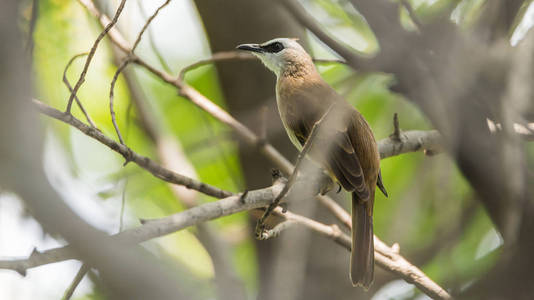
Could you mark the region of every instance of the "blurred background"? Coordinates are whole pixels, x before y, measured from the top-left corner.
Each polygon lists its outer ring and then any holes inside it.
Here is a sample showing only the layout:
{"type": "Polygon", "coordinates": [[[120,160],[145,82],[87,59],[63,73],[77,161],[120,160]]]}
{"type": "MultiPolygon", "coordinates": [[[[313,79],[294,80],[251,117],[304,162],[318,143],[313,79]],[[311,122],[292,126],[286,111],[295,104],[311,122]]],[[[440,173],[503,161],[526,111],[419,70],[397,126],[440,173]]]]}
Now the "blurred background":
{"type": "MultiPolygon", "coordinates": [[[[373,286],[366,292],[352,286],[348,277],[349,253],[331,241],[302,228],[293,227],[274,239],[259,241],[254,239],[255,217],[243,212],[143,243],[146,254],[162,262],[188,299],[429,299],[412,285],[377,267],[373,286]],[[215,275],[220,267],[233,288],[225,292],[215,275]],[[223,262],[215,266],[214,255],[223,262]],[[208,245],[213,238],[219,246],[208,245]]],[[[377,193],[374,222],[375,234],[388,244],[398,243],[402,255],[448,291],[459,293],[487,274],[497,264],[504,241],[476,195],[449,154],[428,156],[416,151],[382,160],[382,176],[390,198],[377,193]]],[[[115,87],[115,112],[126,144],[138,153],[147,156],[180,173],[235,193],[270,186],[272,164],[256,150],[242,143],[231,129],[178,95],[177,89],[137,66],[130,64],[119,78],[115,87]]],[[[173,187],[131,163],[123,167],[124,158],[69,126],[43,117],[41,123],[44,130],[43,165],[48,180],[70,208],[91,225],[110,234],[141,225],[139,220],[163,217],[215,199],[181,188],[173,187]]],[[[233,50],[240,43],[262,42],[277,37],[296,37],[315,58],[336,59],[341,58],[303,26],[277,1],[223,0],[175,0],[162,10],[143,37],[135,53],[156,67],[176,76],[183,68],[216,52],[233,50]]],[[[19,24],[25,44],[32,39],[31,72],[33,97],[61,110],[66,106],[69,92],[62,81],[65,66],[74,55],[88,51],[103,27],[77,0],[26,0],[19,3],[19,24]]],[[[297,154],[282,128],[276,109],[274,96],[275,76],[255,60],[231,60],[199,67],[187,73],[184,80],[260,135],[266,123],[267,140],[293,162],[297,154]]],[[[343,64],[330,63],[317,65],[323,77],[366,117],[379,141],[393,133],[393,114],[398,113],[402,130],[428,130],[434,127],[417,105],[389,89],[399,80],[386,72],[359,72],[343,64]]],[[[44,250],[67,244],[59,235],[49,235],[29,213],[18,195],[7,190],[0,190],[0,255],[2,259],[28,257],[34,248],[44,250]]],[[[298,1],[328,34],[362,56],[370,56],[380,51],[377,40],[361,13],[345,0],[304,0],[298,1]]],[[[82,264],[72,260],[29,269],[25,278],[11,270],[0,270],[0,299],[60,299],[82,264]]],[[[124,54],[104,38],[89,69],[86,79],[78,94],[92,120],[105,135],[116,138],[109,112],[110,82],[124,54]]],[[[481,17],[486,0],[408,0],[416,15],[425,23],[444,17],[463,31],[470,31],[481,17]]],[[[117,29],[132,44],[146,20],[164,1],[128,0],[119,20],[117,29]]],[[[515,46],[524,38],[534,21],[534,9],[526,0],[513,19],[513,26],[506,34],[509,45],[515,46]]],[[[97,271],[90,271],[75,291],[71,299],[107,299],[97,271]]],[[[321,206],[303,201],[289,204],[289,209],[328,224],[337,223],[336,219],[321,206]]],[[[66,76],[75,83],[86,59],[74,60],[66,76]]],[[[114,14],[119,1],[95,1],[100,10],[110,16],[114,14]]],[[[407,10],[399,9],[400,21],[407,30],[416,30],[407,10]]],[[[350,209],[348,194],[333,195],[344,208],[350,209]]],[[[528,162],[534,161],[534,148],[530,144],[527,149],[528,162]]],[[[86,121],[78,107],[73,105],[73,116],[86,121]]]]}

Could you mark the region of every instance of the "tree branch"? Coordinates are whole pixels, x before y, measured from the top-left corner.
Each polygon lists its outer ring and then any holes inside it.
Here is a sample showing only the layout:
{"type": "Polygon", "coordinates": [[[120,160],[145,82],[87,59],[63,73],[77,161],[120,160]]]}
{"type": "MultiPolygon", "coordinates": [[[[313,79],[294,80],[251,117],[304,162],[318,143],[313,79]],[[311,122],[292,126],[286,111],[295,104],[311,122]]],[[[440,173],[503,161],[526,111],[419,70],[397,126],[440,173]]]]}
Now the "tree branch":
{"type": "Polygon", "coordinates": [[[333,38],[326,32],[321,27],[313,17],[307,13],[304,7],[294,0],[279,0],[278,2],[288,10],[298,22],[307,28],[329,47],[347,61],[348,65],[354,68],[358,68],[360,70],[367,69],[368,65],[368,60],[365,58],[363,53],[359,53],[359,55],[345,45],[342,44],[333,38]]]}
{"type": "MultiPolygon", "coordinates": [[[[114,95],[114,88],[119,75],[127,66],[132,60],[132,56],[135,50],[139,44],[144,33],[147,29],[156,16],[158,15],[160,11],[170,3],[170,0],[166,0],[163,4],[159,6],[156,10],[147,20],[141,30],[138,34],[136,39],[130,51],[125,58],[116,71],[114,75],[111,83],[109,101],[109,105],[112,122],[118,137],[121,144],[125,145],[124,141],[117,123],[113,105],[114,95]]],[[[129,161],[127,157],[125,164],[129,161]]]]}
{"type": "Polygon", "coordinates": [[[70,114],[70,110],[72,102],[78,91],[81,86],[85,80],[85,77],[92,59],[95,53],[100,42],[107,34],[110,30],[116,23],[124,7],[126,0],[122,0],[112,20],[106,25],[104,29],[99,35],[95,41],[89,53],[85,63],[84,67],[76,84],[73,90],[70,95],[67,106],[66,112],[70,114]]]}
{"type": "MultiPolygon", "coordinates": [[[[149,42],[151,47],[156,55],[160,64],[167,72],[171,72],[171,69],[159,50],[156,44],[154,39],[153,32],[151,29],[147,29],[148,31],[149,42]]],[[[148,20],[144,5],[142,0],[137,0],[137,5],[138,3],[139,10],[143,18],[148,20]]]]}
{"type": "MultiPolygon", "coordinates": [[[[172,233],[190,226],[243,211],[267,206],[281,190],[283,187],[281,183],[276,183],[272,186],[267,188],[247,192],[246,197],[238,195],[233,195],[217,201],[203,204],[167,217],[155,220],[146,220],[142,226],[135,228],[126,230],[112,236],[115,239],[124,243],[136,244],[145,241],[172,233]]],[[[4,260],[0,261],[0,269],[10,269],[18,272],[19,274],[24,275],[28,269],[43,265],[66,260],[79,258],[72,247],[69,245],[52,249],[41,252],[34,250],[30,256],[26,259],[4,260]]]]}
{"type": "MultiPolygon", "coordinates": [[[[253,60],[258,59],[252,55],[252,54],[240,51],[225,51],[221,52],[213,53],[211,57],[206,59],[200,60],[194,63],[183,68],[180,72],[178,76],[178,80],[184,81],[186,73],[199,67],[211,64],[222,61],[235,60],[253,60]]],[[[346,64],[346,61],[337,59],[325,59],[313,58],[313,62],[324,64],[335,63],[346,64]]]]}
{"type": "MultiPolygon", "coordinates": [[[[117,123],[116,119],[116,115],[114,109],[114,88],[119,75],[126,68],[128,64],[131,60],[127,57],[121,64],[116,71],[112,79],[110,87],[109,100],[109,105],[111,120],[120,143],[120,144],[125,145],[125,143],[117,123]]],[[[126,161],[125,164],[129,162],[129,158],[125,157],[126,161]]]]}
{"type": "Polygon", "coordinates": [[[168,182],[178,184],[216,198],[223,198],[232,195],[232,193],[198,181],[183,175],[176,173],[161,166],[149,158],[138,154],[124,145],[118,143],[106,136],[101,132],[83,123],[79,120],[71,115],[53,108],[33,98],[32,102],[40,112],[48,116],[68,124],[76,128],[88,136],[100,142],[121,155],[126,159],[131,161],[153,174],[156,177],[168,182]]]}
{"type": "MultiPolygon", "coordinates": [[[[429,278],[419,269],[410,263],[399,254],[399,247],[397,243],[391,248],[387,247],[380,240],[375,237],[375,241],[378,245],[375,250],[375,260],[379,266],[399,276],[409,283],[412,283],[429,296],[434,299],[451,299],[450,295],[438,285],[429,278]]],[[[345,248],[349,251],[351,250],[351,239],[347,234],[343,233],[337,225],[327,225],[316,221],[290,212],[282,213],[280,208],[277,208],[276,212],[278,216],[283,216],[286,220],[278,225],[271,234],[278,234],[283,230],[288,228],[292,225],[302,225],[332,240],[345,248]]]]}
{"type": "MultiPolygon", "coordinates": [[[[131,161],[150,172],[159,178],[172,183],[183,185],[189,188],[197,190],[211,196],[221,198],[225,195],[232,195],[230,193],[175,173],[158,165],[150,159],[137,154],[125,146],[117,143],[93,128],[84,124],[72,116],[52,108],[37,100],[32,101],[42,113],[58,120],[62,121],[75,127],[87,135],[95,139],[122,155],[131,155],[131,161]]],[[[428,285],[427,283],[432,281],[424,275],[421,277],[422,272],[414,266],[410,264],[401,256],[375,237],[375,246],[379,254],[394,258],[397,262],[391,266],[398,271],[402,278],[407,278],[416,285],[428,285]]],[[[28,268],[50,263],[60,260],[76,258],[64,248],[59,248],[55,251],[47,251],[33,255],[27,260],[12,261],[0,262],[0,268],[6,268],[16,270],[22,274],[28,268]]],[[[350,215],[336,204],[332,200],[325,196],[318,196],[322,203],[327,202],[333,210],[337,212],[336,216],[340,218],[345,225],[350,224],[350,215]]],[[[158,231],[158,237],[183,228],[172,223],[168,226],[174,226],[174,230],[168,229],[166,226],[154,228],[150,227],[148,231],[158,231]]],[[[182,221],[191,226],[200,222],[227,215],[225,211],[218,215],[209,214],[201,217],[192,224],[190,220],[182,221]]],[[[263,201],[263,205],[246,208],[231,208],[239,210],[231,213],[265,206],[271,203],[263,201]]],[[[133,241],[140,242],[154,237],[144,235],[144,230],[142,236],[146,238],[140,240],[136,239],[133,241]]],[[[126,235],[129,240],[131,235],[137,236],[127,231],[118,235],[126,235]]],[[[199,218],[195,210],[190,217],[194,218],[199,218]]],[[[250,191],[245,198],[251,197],[250,191]]],[[[401,152],[394,150],[401,154],[409,151],[401,152]]],[[[253,200],[260,196],[253,196],[253,200]]],[[[157,221],[149,221],[147,225],[151,223],[157,221]]],[[[191,209],[196,209],[202,206],[198,206],[191,209]]],[[[216,206],[217,210],[222,207],[216,206]]],[[[417,150],[423,149],[419,146],[417,150]]],[[[399,143],[403,146],[403,141],[399,143]]],[[[404,151],[405,147],[400,147],[404,151]]],[[[252,201],[256,204],[256,199],[252,201]]],[[[429,290],[435,290],[433,287],[429,290]]],[[[178,220],[182,220],[181,216],[178,220]]],[[[230,198],[238,196],[231,196],[230,198]]]]}
{"type": "Polygon", "coordinates": [[[62,300],[70,300],[75,290],[86,274],[90,269],[88,265],[84,263],[82,265],[77,273],[74,278],[72,282],[67,289],[64,294],[62,300]]]}
{"type": "MultiPolygon", "coordinates": [[[[63,74],[63,81],[70,93],[73,93],[73,89],[67,77],[67,72],[72,63],[78,58],[89,54],[87,53],[79,53],[81,54],[74,55],[69,61],[65,67],[63,74]]],[[[82,112],[85,116],[88,122],[91,126],[96,127],[96,126],[90,117],[79,99],[80,98],[76,95],[75,94],[74,98],[78,106],[82,112]]],[[[71,101],[67,107],[67,111],[69,111],[70,113],[72,103],[71,101]]]]}
{"type": "Polygon", "coordinates": [[[442,152],[443,148],[441,141],[441,136],[439,132],[435,130],[424,131],[415,130],[411,131],[404,131],[400,132],[400,141],[393,136],[378,141],[378,146],[381,159],[387,158],[389,157],[411,152],[423,151],[434,154],[442,152]]]}
{"type": "MultiPolygon", "coordinates": [[[[250,191],[244,195],[234,195],[215,202],[206,203],[161,219],[144,221],[142,226],[124,231],[111,237],[123,243],[135,244],[168,234],[204,222],[239,212],[267,206],[281,192],[283,185],[281,181],[276,181],[271,187],[250,191]]],[[[449,295],[416,267],[412,265],[398,254],[398,247],[390,248],[386,246],[379,240],[375,239],[376,246],[375,255],[377,263],[380,267],[396,274],[405,280],[414,284],[433,299],[450,299],[449,295]]],[[[50,263],[71,259],[78,257],[71,250],[70,245],[45,251],[41,253],[35,251],[28,259],[8,260],[0,261],[0,268],[15,270],[23,274],[27,269],[50,263]]],[[[282,213],[280,208],[276,208],[277,212],[288,220],[305,226],[320,234],[333,240],[350,251],[351,243],[350,238],[334,225],[329,226],[290,212],[282,213]]]]}

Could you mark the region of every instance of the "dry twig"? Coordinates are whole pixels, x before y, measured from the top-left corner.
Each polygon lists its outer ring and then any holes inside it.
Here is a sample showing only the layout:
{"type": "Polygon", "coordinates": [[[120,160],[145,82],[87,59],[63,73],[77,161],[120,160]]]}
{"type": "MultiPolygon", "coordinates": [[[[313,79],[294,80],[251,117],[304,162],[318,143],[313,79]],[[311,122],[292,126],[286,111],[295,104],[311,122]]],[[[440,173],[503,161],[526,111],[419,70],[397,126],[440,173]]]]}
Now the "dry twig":
{"type": "Polygon", "coordinates": [[[87,273],[90,269],[88,265],[84,263],[82,265],[77,273],[74,278],[73,281],[65,292],[63,297],[62,300],[70,300],[75,290],[83,278],[87,273]]]}
{"type": "Polygon", "coordinates": [[[294,0],[279,0],[278,2],[286,8],[295,18],[301,24],[312,32],[329,47],[347,61],[348,65],[358,65],[359,69],[362,70],[366,68],[367,63],[367,59],[361,57],[365,56],[361,53],[358,55],[353,51],[333,38],[326,32],[321,27],[311,15],[309,15],[301,4],[294,0]]]}
{"type": "Polygon", "coordinates": [[[322,117],[314,124],[308,137],[302,149],[299,153],[296,161],[295,166],[289,178],[282,191],[266,209],[264,213],[257,223],[255,232],[257,238],[264,239],[263,233],[265,228],[264,227],[264,223],[273,210],[278,206],[283,197],[285,197],[291,188],[295,181],[302,166],[302,162],[303,160],[309,152],[324,120],[329,117],[329,114],[333,106],[330,106],[322,117]]]}
{"type": "Polygon", "coordinates": [[[232,195],[232,193],[193,179],[164,168],[149,158],[138,154],[122,144],[116,142],[99,131],[92,127],[88,126],[68,113],[62,112],[34,99],[32,102],[41,113],[70,125],[76,128],[88,136],[98,141],[126,158],[130,157],[130,160],[151,173],[156,177],[171,183],[178,184],[216,198],[223,198],[232,195]]]}
{"type": "Polygon", "coordinates": [[[76,84],[73,90],[70,95],[67,106],[66,112],[69,113],[72,105],[72,102],[78,91],[81,86],[85,80],[86,75],[90,64],[93,57],[101,40],[105,37],[110,30],[116,23],[124,7],[126,0],[121,0],[121,1],[113,18],[105,27],[104,29],[99,35],[95,41],[89,53],[85,63],[84,67],[76,84]]]}
{"type": "MultiPolygon", "coordinates": [[[[109,105],[110,113],[113,125],[120,142],[122,145],[126,145],[124,141],[116,120],[116,117],[113,104],[114,102],[114,88],[119,75],[122,71],[128,64],[131,60],[130,58],[126,58],[121,64],[115,73],[111,82],[111,84],[109,96],[109,105]]],[[[130,160],[127,156],[125,164],[130,160]]]]}
{"type": "MultiPolygon", "coordinates": [[[[89,53],[85,52],[83,53],[77,54],[72,57],[69,61],[65,67],[63,74],[63,81],[66,86],[71,94],[73,93],[73,89],[67,77],[67,72],[69,68],[76,59],[83,56],[88,55],[88,54],[89,53]]],[[[78,95],[74,95],[74,98],[78,106],[84,115],[85,115],[86,119],[91,126],[96,127],[94,123],[90,117],[79,99],[78,95]]],[[[67,106],[67,111],[70,112],[71,108],[72,102],[69,102],[67,106]]]]}
{"type": "MultiPolygon", "coordinates": [[[[118,126],[113,105],[114,93],[114,87],[119,75],[130,62],[134,61],[133,55],[135,50],[139,44],[144,33],[154,19],[163,8],[169,4],[171,0],[168,0],[158,7],[158,8],[148,19],[139,33],[130,51],[127,56],[123,61],[115,73],[112,80],[110,90],[110,103],[109,105],[112,122],[118,137],[121,144],[125,144],[118,126]]],[[[130,160],[127,157],[125,164],[130,160]]]]}
{"type": "MultiPolygon", "coordinates": [[[[157,57],[161,65],[167,72],[171,72],[171,69],[167,62],[161,54],[155,42],[152,31],[149,27],[148,32],[148,36],[150,45],[157,57]]],[[[145,3],[141,0],[138,0],[137,2],[139,9],[140,12],[143,18],[148,20],[148,19],[143,3],[145,3]]]]}
{"type": "MultiPolygon", "coordinates": [[[[224,51],[215,53],[209,58],[202,60],[196,62],[183,68],[180,72],[178,76],[179,80],[183,81],[186,73],[197,68],[207,65],[222,61],[235,60],[251,60],[256,59],[252,54],[240,51],[224,51]]],[[[338,59],[327,59],[313,58],[313,62],[320,64],[331,64],[335,63],[342,64],[346,64],[346,61],[338,59]]]]}

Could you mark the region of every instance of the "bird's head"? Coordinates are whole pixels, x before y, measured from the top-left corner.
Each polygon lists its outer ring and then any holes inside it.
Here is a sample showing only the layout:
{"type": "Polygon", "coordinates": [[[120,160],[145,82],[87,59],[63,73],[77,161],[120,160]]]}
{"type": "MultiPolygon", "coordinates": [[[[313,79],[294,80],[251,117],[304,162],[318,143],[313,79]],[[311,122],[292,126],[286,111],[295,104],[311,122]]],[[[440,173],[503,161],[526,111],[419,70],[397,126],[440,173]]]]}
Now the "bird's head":
{"type": "Polygon", "coordinates": [[[236,47],[237,49],[249,51],[256,56],[263,62],[265,66],[279,76],[285,72],[293,73],[297,73],[314,67],[313,63],[311,58],[301,45],[295,39],[287,38],[277,38],[261,44],[242,44],[236,47]]]}

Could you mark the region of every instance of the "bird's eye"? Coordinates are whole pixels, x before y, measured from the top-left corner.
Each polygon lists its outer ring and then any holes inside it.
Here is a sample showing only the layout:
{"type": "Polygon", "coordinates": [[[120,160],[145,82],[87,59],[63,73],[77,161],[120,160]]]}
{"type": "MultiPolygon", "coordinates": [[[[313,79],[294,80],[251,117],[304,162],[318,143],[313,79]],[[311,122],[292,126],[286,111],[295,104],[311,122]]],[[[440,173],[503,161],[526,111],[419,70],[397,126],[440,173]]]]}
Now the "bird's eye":
{"type": "Polygon", "coordinates": [[[284,49],[284,46],[279,42],[275,42],[273,43],[272,43],[263,47],[267,52],[275,53],[279,52],[284,49]]]}

